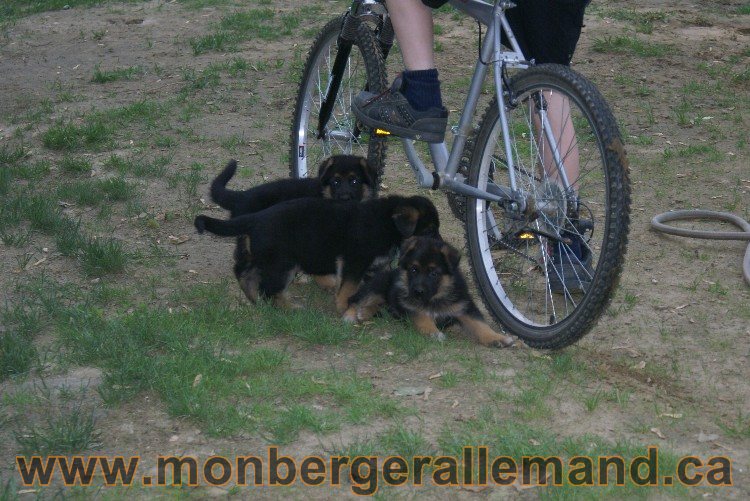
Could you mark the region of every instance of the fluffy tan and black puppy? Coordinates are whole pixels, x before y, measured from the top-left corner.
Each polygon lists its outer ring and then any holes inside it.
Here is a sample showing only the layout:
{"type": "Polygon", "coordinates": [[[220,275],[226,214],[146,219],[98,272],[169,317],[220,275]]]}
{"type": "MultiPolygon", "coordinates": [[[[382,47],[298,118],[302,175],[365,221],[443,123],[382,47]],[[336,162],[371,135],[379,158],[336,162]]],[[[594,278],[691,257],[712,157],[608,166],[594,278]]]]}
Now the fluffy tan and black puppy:
{"type": "Polygon", "coordinates": [[[500,347],[510,346],[514,341],[511,337],[495,332],[484,320],[482,315],[471,298],[464,278],[459,269],[460,254],[456,249],[440,239],[425,237],[413,237],[406,240],[402,246],[398,269],[380,271],[371,281],[365,283],[350,300],[350,304],[343,318],[351,322],[361,322],[369,319],[384,306],[396,317],[409,318],[420,333],[442,341],[445,337],[438,325],[447,325],[458,322],[465,334],[480,344],[487,346],[500,347]]]}

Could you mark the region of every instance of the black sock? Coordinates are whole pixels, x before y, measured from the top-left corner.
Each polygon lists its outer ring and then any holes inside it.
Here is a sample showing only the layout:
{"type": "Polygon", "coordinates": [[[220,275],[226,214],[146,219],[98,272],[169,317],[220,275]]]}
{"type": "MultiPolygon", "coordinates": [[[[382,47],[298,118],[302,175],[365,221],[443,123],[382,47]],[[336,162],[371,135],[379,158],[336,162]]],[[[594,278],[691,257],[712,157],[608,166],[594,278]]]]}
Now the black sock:
{"type": "Polygon", "coordinates": [[[437,70],[435,68],[426,70],[404,71],[402,75],[404,83],[402,88],[405,96],[410,105],[419,111],[423,111],[433,107],[438,108],[442,108],[442,102],[437,70]]]}

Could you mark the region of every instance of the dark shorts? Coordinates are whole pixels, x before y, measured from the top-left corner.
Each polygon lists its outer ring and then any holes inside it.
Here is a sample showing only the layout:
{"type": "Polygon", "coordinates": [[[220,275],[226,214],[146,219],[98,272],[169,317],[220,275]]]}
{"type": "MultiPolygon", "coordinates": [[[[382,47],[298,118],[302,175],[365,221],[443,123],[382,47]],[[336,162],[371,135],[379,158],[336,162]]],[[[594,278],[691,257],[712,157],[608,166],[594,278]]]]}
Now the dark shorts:
{"type": "MultiPolygon", "coordinates": [[[[585,8],[590,0],[516,0],[517,7],[507,10],[506,15],[513,31],[526,58],[533,59],[538,63],[553,63],[569,65],[580,36],[585,8]]],[[[425,5],[436,8],[448,2],[447,0],[421,0],[425,5]]]]}

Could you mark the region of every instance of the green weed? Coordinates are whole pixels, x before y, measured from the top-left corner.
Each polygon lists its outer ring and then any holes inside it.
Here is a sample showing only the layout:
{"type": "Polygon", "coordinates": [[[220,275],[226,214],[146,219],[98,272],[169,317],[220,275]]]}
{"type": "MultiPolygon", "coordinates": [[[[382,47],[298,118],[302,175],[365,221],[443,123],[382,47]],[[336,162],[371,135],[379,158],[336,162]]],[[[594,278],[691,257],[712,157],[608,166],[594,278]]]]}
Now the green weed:
{"type": "Polygon", "coordinates": [[[15,163],[26,156],[28,154],[24,148],[23,144],[22,144],[15,147],[11,147],[4,145],[0,149],[0,164],[3,168],[2,170],[15,163]]]}
{"type": "Polygon", "coordinates": [[[634,37],[622,36],[606,36],[603,38],[598,38],[594,39],[592,47],[595,52],[612,53],[629,53],[643,57],[660,57],[665,55],[668,51],[673,50],[669,45],[650,42],[646,42],[634,37]]]}
{"type": "Polygon", "coordinates": [[[163,156],[157,157],[153,162],[148,162],[141,159],[125,158],[112,154],[104,163],[105,168],[117,171],[122,175],[127,175],[139,177],[162,178],[166,173],[166,166],[171,160],[169,156],[163,156]]]}
{"type": "Polygon", "coordinates": [[[107,179],[85,180],[77,181],[60,185],[57,190],[57,197],[62,200],[80,205],[91,206],[96,206],[105,201],[115,202],[128,200],[136,195],[135,186],[121,178],[111,178],[107,179]]]}
{"type": "Polygon", "coordinates": [[[44,146],[52,150],[67,151],[77,150],[83,146],[91,148],[99,147],[110,141],[113,133],[113,127],[99,116],[95,115],[86,119],[82,125],[78,126],[71,122],[67,122],[63,120],[59,120],[41,135],[44,146]]]}
{"type": "Polygon", "coordinates": [[[91,172],[92,168],[92,164],[86,159],[82,157],[75,157],[67,155],[59,162],[58,167],[64,172],[72,174],[86,174],[91,172]]]}
{"type": "Polygon", "coordinates": [[[644,11],[633,9],[616,9],[605,12],[606,15],[620,21],[627,21],[633,23],[636,27],[636,31],[641,33],[648,34],[652,33],[654,24],[658,22],[665,22],[667,19],[667,13],[659,11],[644,11]]]}
{"type": "Polygon", "coordinates": [[[718,425],[724,432],[724,433],[733,438],[739,438],[750,439],[750,416],[745,415],[741,412],[739,412],[735,421],[731,423],[726,422],[719,422],[718,425]]]}
{"type": "Polygon", "coordinates": [[[56,202],[47,195],[39,194],[28,197],[25,201],[22,208],[24,217],[28,220],[33,228],[48,234],[54,234],[60,227],[64,218],[56,202]]]}
{"type": "Polygon", "coordinates": [[[84,272],[88,275],[93,276],[99,276],[111,273],[118,273],[124,270],[128,258],[121,241],[112,238],[100,239],[94,239],[92,238],[85,241],[81,248],[82,253],[81,258],[84,272]]]}
{"type": "Polygon", "coordinates": [[[71,257],[78,255],[85,242],[85,238],[81,232],[80,223],[66,217],[64,221],[60,226],[59,230],[55,235],[55,242],[57,250],[64,256],[71,257]]]}
{"type": "Polygon", "coordinates": [[[0,382],[8,377],[26,373],[30,370],[38,356],[35,348],[28,335],[11,330],[0,334],[0,382]]]}
{"type": "Polygon", "coordinates": [[[237,50],[237,44],[249,39],[272,40],[277,40],[293,33],[299,26],[302,20],[309,12],[319,10],[319,7],[303,6],[299,12],[293,12],[278,14],[268,8],[256,8],[238,12],[226,16],[220,21],[217,32],[197,38],[188,40],[194,55],[199,55],[209,51],[217,51],[221,52],[237,50]]]}
{"type": "Polygon", "coordinates": [[[29,242],[31,236],[29,232],[24,232],[20,231],[16,233],[9,232],[3,228],[0,228],[0,240],[3,244],[7,246],[22,247],[26,246],[29,242]]]}
{"type": "Polygon", "coordinates": [[[28,457],[35,455],[65,455],[76,454],[96,447],[99,443],[100,434],[96,430],[96,422],[92,412],[85,411],[80,406],[67,413],[64,413],[47,419],[43,425],[30,427],[16,433],[15,438],[22,454],[28,457]]]}
{"type": "Polygon", "coordinates": [[[37,181],[45,177],[50,171],[50,163],[43,160],[31,163],[25,163],[21,162],[12,167],[14,177],[27,180],[37,181]]]}
{"type": "Polygon", "coordinates": [[[605,397],[605,393],[601,389],[597,389],[594,393],[589,394],[584,397],[584,405],[587,411],[591,412],[595,411],[598,406],[605,397]]]}
{"type": "Polygon", "coordinates": [[[398,455],[405,458],[410,458],[415,456],[431,454],[429,444],[422,434],[416,431],[410,430],[402,426],[394,426],[378,437],[378,441],[381,445],[382,449],[386,451],[390,454],[398,455]]]}
{"type": "Polygon", "coordinates": [[[119,68],[108,71],[102,71],[98,65],[96,65],[91,81],[97,83],[106,83],[121,80],[131,80],[137,76],[143,74],[143,69],[139,66],[133,66],[125,68],[119,68]]]}
{"type": "MultiPolygon", "coordinates": [[[[11,183],[13,178],[11,169],[3,165],[0,169],[0,195],[5,195],[10,189],[11,183]]],[[[0,210],[0,215],[2,214],[2,210],[0,210]]]]}

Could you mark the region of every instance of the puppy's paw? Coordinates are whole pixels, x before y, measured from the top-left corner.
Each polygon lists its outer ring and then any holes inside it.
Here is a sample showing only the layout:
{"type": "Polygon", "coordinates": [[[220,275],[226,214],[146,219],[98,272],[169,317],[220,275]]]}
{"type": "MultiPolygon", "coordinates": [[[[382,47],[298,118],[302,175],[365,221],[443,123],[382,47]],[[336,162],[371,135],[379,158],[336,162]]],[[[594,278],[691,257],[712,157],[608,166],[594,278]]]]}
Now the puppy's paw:
{"type": "Polygon", "coordinates": [[[304,308],[303,305],[293,301],[287,296],[282,294],[273,297],[273,302],[276,307],[281,309],[294,310],[299,310],[304,308]]]}
{"type": "Polygon", "coordinates": [[[373,317],[373,315],[369,310],[362,308],[358,308],[357,311],[357,319],[360,323],[368,321],[373,317]]]}
{"type": "Polygon", "coordinates": [[[358,316],[357,311],[355,307],[349,307],[342,316],[342,319],[344,322],[354,324],[358,322],[358,316]]]}
{"type": "Polygon", "coordinates": [[[502,338],[495,340],[491,342],[490,347],[499,348],[506,348],[510,347],[514,345],[515,341],[512,337],[508,336],[502,336],[502,338]]]}
{"type": "Polygon", "coordinates": [[[202,215],[198,215],[195,219],[194,221],[194,225],[198,232],[198,233],[202,234],[205,230],[205,222],[206,216],[202,215]]]}
{"type": "Polygon", "coordinates": [[[430,338],[439,342],[444,342],[446,338],[446,336],[443,332],[439,331],[437,331],[430,334],[429,335],[430,338]]]}
{"type": "Polygon", "coordinates": [[[337,280],[335,275],[315,275],[313,278],[318,285],[322,288],[328,290],[335,290],[337,284],[337,280]]]}

